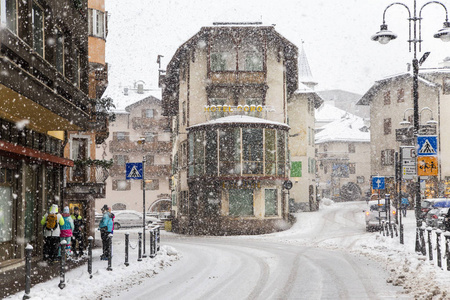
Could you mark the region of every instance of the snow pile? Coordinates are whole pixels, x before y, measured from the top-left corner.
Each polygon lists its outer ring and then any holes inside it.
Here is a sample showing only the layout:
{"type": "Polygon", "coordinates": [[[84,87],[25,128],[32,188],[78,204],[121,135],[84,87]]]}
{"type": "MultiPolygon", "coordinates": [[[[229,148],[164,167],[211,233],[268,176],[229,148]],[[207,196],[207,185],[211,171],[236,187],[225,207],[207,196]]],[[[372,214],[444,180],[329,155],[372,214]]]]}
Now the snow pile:
{"type": "Polygon", "coordinates": [[[334,204],[334,201],[328,198],[323,198],[320,202],[320,208],[322,209],[328,207],[326,206],[330,206],[334,204]]]}

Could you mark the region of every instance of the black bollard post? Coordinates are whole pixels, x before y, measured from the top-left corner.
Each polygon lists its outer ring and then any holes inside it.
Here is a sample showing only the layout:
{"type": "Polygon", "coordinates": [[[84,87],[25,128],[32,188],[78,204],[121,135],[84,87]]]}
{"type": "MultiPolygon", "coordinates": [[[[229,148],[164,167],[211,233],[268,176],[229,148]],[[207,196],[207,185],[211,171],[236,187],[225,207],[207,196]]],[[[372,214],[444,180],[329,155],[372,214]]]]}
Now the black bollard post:
{"type": "Polygon", "coordinates": [[[142,232],[139,232],[138,235],[139,236],[138,239],[138,261],[142,261],[142,232]]]}
{"type": "Polygon", "coordinates": [[[433,257],[432,242],[431,235],[432,229],[433,228],[429,227],[425,230],[427,230],[428,236],[428,243],[429,259],[431,261],[433,261],[433,257]]]}
{"type": "Polygon", "coordinates": [[[156,241],[157,245],[157,251],[160,251],[160,228],[162,227],[158,226],[157,229],[157,237],[156,241]]]}
{"type": "Polygon", "coordinates": [[[112,271],[113,270],[112,267],[112,242],[113,234],[110,233],[108,236],[109,251],[108,260],[108,265],[107,269],[108,271],[112,271]]]}
{"type": "Polygon", "coordinates": [[[403,225],[401,222],[400,227],[400,244],[404,244],[404,240],[403,229],[403,225]]]}
{"type": "Polygon", "coordinates": [[[384,237],[385,235],[385,220],[382,220],[382,231],[384,237]]]}
{"type": "Polygon", "coordinates": [[[392,239],[394,237],[393,232],[393,223],[392,225],[390,221],[389,224],[389,229],[391,237],[392,239]]]}
{"type": "Polygon", "coordinates": [[[66,284],[65,283],[65,270],[66,252],[66,248],[67,242],[66,240],[62,240],[60,244],[61,244],[61,251],[60,270],[60,281],[59,285],[58,285],[60,289],[64,289],[66,284]]]}
{"type": "Polygon", "coordinates": [[[447,230],[444,234],[444,235],[446,242],[446,249],[447,267],[447,271],[450,271],[450,232],[448,231],[447,230]]]}
{"type": "Polygon", "coordinates": [[[426,248],[424,234],[425,229],[423,225],[422,227],[419,228],[420,236],[420,241],[421,247],[420,247],[422,255],[426,256],[426,248]]]}
{"type": "Polygon", "coordinates": [[[155,232],[155,228],[152,228],[150,232],[150,242],[151,240],[150,247],[150,257],[153,258],[156,256],[156,243],[155,232]]]}
{"type": "Polygon", "coordinates": [[[393,227],[395,232],[395,236],[398,237],[398,230],[396,222],[395,224],[394,222],[393,227]]]}
{"type": "Polygon", "coordinates": [[[23,297],[23,299],[29,299],[31,298],[30,294],[31,282],[31,256],[33,248],[30,244],[28,244],[25,249],[26,251],[26,260],[25,269],[26,267],[25,293],[23,297]]]}
{"type": "Polygon", "coordinates": [[[437,263],[438,267],[442,267],[441,257],[440,240],[441,230],[436,230],[436,240],[437,258],[437,263]]]}
{"type": "Polygon", "coordinates": [[[88,239],[88,244],[89,242],[88,249],[88,269],[89,277],[91,280],[93,276],[92,273],[92,254],[93,242],[94,238],[91,236],[89,236],[88,239]]]}
{"type": "Polygon", "coordinates": [[[129,251],[128,253],[129,249],[129,234],[127,231],[125,234],[125,262],[125,266],[129,266],[129,251]]]}

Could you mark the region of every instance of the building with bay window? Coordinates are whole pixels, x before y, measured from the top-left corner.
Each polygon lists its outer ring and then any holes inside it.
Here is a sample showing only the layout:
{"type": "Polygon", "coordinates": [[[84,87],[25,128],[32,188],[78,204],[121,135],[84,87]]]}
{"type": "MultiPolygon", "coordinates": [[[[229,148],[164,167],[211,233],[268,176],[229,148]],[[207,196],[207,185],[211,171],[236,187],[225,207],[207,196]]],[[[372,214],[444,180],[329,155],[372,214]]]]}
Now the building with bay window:
{"type": "Polygon", "coordinates": [[[289,179],[289,142],[288,103],[293,98],[298,86],[297,47],[275,31],[274,26],[265,26],[259,23],[219,23],[204,28],[178,48],[168,65],[163,79],[163,102],[164,114],[170,117],[172,137],[172,172],[171,185],[172,207],[174,215],[174,230],[183,233],[206,234],[255,234],[281,230],[290,226],[287,193],[282,184],[289,179]]]}

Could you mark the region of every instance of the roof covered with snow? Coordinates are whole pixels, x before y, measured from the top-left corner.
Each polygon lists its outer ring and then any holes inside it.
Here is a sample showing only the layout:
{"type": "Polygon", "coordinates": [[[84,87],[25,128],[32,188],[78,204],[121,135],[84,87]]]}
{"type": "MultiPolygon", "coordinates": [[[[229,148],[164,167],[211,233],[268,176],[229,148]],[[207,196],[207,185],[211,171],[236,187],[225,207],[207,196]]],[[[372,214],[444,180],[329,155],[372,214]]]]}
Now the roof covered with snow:
{"type": "MultiPolygon", "coordinates": [[[[315,136],[315,143],[317,144],[331,142],[370,142],[370,132],[363,119],[359,117],[346,112],[344,112],[345,114],[338,119],[327,124],[322,127],[322,131],[318,132],[315,136]]],[[[337,114],[343,111],[338,109],[334,111],[337,114]]],[[[325,112],[333,112],[329,109],[325,109],[325,112]]],[[[333,117],[337,115],[335,115],[330,115],[326,117],[333,117]]],[[[323,114],[324,118],[327,115],[323,114]]]]}
{"type": "Polygon", "coordinates": [[[316,122],[328,122],[328,123],[333,121],[342,119],[344,116],[349,115],[353,116],[355,115],[349,113],[346,111],[336,107],[327,101],[322,105],[316,109],[315,114],[315,118],[316,122]]]}
{"type": "Polygon", "coordinates": [[[243,115],[232,115],[234,116],[229,116],[208,121],[204,123],[198,124],[191,126],[186,129],[192,129],[201,127],[206,126],[211,126],[232,125],[252,125],[260,127],[282,127],[287,129],[291,128],[287,124],[268,120],[260,118],[243,115]]]}

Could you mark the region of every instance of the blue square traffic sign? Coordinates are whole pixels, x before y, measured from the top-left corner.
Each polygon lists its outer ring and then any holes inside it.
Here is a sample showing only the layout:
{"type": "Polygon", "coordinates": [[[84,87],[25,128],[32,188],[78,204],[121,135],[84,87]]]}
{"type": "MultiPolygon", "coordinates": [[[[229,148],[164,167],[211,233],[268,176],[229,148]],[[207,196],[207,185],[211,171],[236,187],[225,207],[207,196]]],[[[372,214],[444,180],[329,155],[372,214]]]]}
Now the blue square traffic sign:
{"type": "Polygon", "coordinates": [[[437,136],[417,136],[417,156],[436,156],[437,154],[438,147],[437,140],[437,136]]]}
{"type": "Polygon", "coordinates": [[[141,163],[126,163],[126,178],[127,180],[134,179],[143,179],[143,164],[141,163]]]}
{"type": "Polygon", "coordinates": [[[372,177],[372,188],[375,189],[385,189],[385,177],[382,177],[378,176],[376,177],[372,177]]]}

